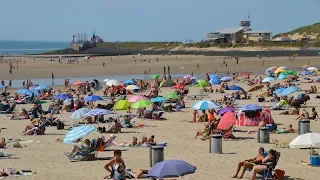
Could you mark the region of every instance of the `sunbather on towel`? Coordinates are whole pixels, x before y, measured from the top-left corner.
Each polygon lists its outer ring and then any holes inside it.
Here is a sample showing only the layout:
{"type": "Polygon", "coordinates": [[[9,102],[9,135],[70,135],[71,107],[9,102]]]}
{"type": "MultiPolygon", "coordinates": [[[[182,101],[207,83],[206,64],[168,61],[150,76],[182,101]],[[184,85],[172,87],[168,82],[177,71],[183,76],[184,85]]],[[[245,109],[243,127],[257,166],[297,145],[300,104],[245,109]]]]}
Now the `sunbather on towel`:
{"type": "Polygon", "coordinates": [[[0,177],[4,177],[16,175],[20,175],[20,172],[15,169],[11,168],[0,168],[0,177]]]}
{"type": "Polygon", "coordinates": [[[148,175],[148,170],[144,169],[132,169],[131,171],[127,171],[126,169],[126,174],[127,174],[134,177],[134,178],[139,179],[146,178],[147,173],[148,175]]]}
{"type": "Polygon", "coordinates": [[[238,173],[240,172],[241,168],[242,166],[243,168],[242,172],[239,178],[240,179],[242,179],[247,169],[251,169],[257,164],[261,164],[262,159],[265,157],[264,152],[264,148],[262,147],[261,146],[258,150],[258,155],[255,157],[254,158],[245,160],[246,161],[239,162],[237,167],[236,174],[231,178],[238,178],[238,173]]]}
{"type": "Polygon", "coordinates": [[[293,133],[296,131],[292,128],[292,124],[290,124],[288,128],[282,129],[280,129],[276,132],[279,134],[284,133],[293,133]]]}

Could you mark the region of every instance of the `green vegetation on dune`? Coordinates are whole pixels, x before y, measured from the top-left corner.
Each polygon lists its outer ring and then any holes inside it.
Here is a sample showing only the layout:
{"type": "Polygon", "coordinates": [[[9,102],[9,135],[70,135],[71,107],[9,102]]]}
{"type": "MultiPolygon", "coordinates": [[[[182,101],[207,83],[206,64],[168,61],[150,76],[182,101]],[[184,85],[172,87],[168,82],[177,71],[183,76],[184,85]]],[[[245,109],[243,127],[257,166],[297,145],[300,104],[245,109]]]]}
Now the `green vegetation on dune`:
{"type": "Polygon", "coordinates": [[[320,39],[320,23],[314,23],[316,24],[305,26],[303,26],[293,30],[286,33],[283,33],[275,35],[273,38],[280,37],[282,35],[288,35],[297,33],[300,34],[307,34],[305,35],[314,34],[318,34],[317,39],[320,39]]]}

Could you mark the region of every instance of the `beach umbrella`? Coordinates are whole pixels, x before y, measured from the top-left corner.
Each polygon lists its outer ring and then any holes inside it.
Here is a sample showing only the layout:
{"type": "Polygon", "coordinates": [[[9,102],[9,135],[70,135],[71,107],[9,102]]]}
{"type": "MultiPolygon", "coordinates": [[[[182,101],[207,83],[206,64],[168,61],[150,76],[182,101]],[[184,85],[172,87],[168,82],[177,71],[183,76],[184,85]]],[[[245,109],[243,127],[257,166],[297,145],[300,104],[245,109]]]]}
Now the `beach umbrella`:
{"type": "Polygon", "coordinates": [[[131,79],[132,80],[126,80],[122,83],[125,85],[135,85],[137,83],[135,81],[131,79]]]}
{"type": "Polygon", "coordinates": [[[6,87],[5,85],[0,84],[0,89],[2,89],[6,87]]]}
{"type": "Polygon", "coordinates": [[[309,66],[307,65],[303,65],[302,68],[305,69],[309,68],[309,66]]]}
{"type": "Polygon", "coordinates": [[[198,87],[208,87],[209,85],[209,83],[205,80],[199,80],[197,85],[195,86],[198,87]]]}
{"type": "Polygon", "coordinates": [[[279,74],[277,73],[282,73],[286,71],[285,69],[278,68],[274,73],[279,74]]]}
{"type": "Polygon", "coordinates": [[[42,100],[38,100],[33,103],[35,104],[44,104],[48,102],[43,100],[42,100]]]}
{"type": "Polygon", "coordinates": [[[176,85],[172,87],[175,89],[184,89],[185,88],[183,84],[176,84],[176,85]]]}
{"type": "Polygon", "coordinates": [[[193,76],[189,75],[187,75],[182,78],[184,79],[189,79],[193,76]]]}
{"type": "Polygon", "coordinates": [[[260,105],[254,104],[247,104],[243,106],[242,105],[241,109],[243,112],[246,111],[257,111],[262,110],[262,107],[260,105]]]}
{"type": "Polygon", "coordinates": [[[159,74],[155,74],[151,77],[154,79],[156,79],[160,78],[160,75],[159,74]]]}
{"type": "Polygon", "coordinates": [[[92,110],[84,115],[84,117],[96,116],[101,115],[112,114],[116,114],[112,111],[104,109],[97,108],[93,110],[92,110]]]}
{"type": "Polygon", "coordinates": [[[210,84],[215,85],[220,85],[221,83],[221,82],[218,75],[217,75],[213,77],[212,77],[209,82],[210,84]]]}
{"type": "Polygon", "coordinates": [[[115,80],[110,80],[106,82],[106,85],[109,86],[118,86],[122,84],[118,81],[116,80],[115,80]]]}
{"type": "Polygon", "coordinates": [[[229,90],[237,90],[244,91],[244,89],[239,86],[233,85],[229,87],[229,90]]]}
{"type": "Polygon", "coordinates": [[[110,80],[108,79],[104,79],[103,82],[108,82],[110,80]]]}
{"type": "Polygon", "coordinates": [[[74,120],[79,120],[83,118],[86,113],[90,112],[90,109],[86,108],[82,108],[77,110],[73,113],[72,112],[71,119],[74,120]]]}
{"type": "Polygon", "coordinates": [[[307,68],[307,70],[313,72],[317,72],[318,70],[318,68],[314,67],[311,67],[307,68]]]}
{"type": "Polygon", "coordinates": [[[181,97],[175,93],[170,93],[172,94],[168,94],[164,96],[166,99],[178,99],[181,97]]]}
{"type": "Polygon", "coordinates": [[[223,107],[219,104],[213,101],[205,100],[200,101],[197,102],[193,105],[193,109],[203,110],[218,109],[223,107]]]}
{"type": "Polygon", "coordinates": [[[132,106],[133,109],[144,108],[152,104],[153,103],[149,100],[141,100],[139,101],[134,103],[132,106]]]}
{"type": "Polygon", "coordinates": [[[148,171],[147,177],[164,178],[180,177],[185,175],[194,173],[196,171],[196,167],[184,161],[180,160],[165,160],[167,161],[163,161],[156,164],[148,171]]]}
{"type": "Polygon", "coordinates": [[[118,110],[127,110],[130,105],[130,102],[127,100],[120,100],[116,102],[115,105],[115,109],[118,110]]]}
{"type": "Polygon", "coordinates": [[[77,81],[72,84],[75,86],[79,86],[85,83],[81,81],[77,81]]]}
{"type": "Polygon", "coordinates": [[[142,100],[150,100],[146,97],[144,96],[131,96],[128,101],[132,103],[142,100]]]}
{"type": "Polygon", "coordinates": [[[220,81],[227,82],[227,81],[231,81],[232,79],[232,78],[225,76],[221,78],[220,81]]]}
{"type": "Polygon", "coordinates": [[[151,100],[152,102],[161,103],[165,101],[166,99],[162,97],[158,96],[159,97],[154,98],[151,100]]]}
{"type": "Polygon", "coordinates": [[[297,71],[293,70],[289,70],[283,73],[283,74],[287,75],[291,75],[296,76],[297,75],[297,71]]]}
{"type": "Polygon", "coordinates": [[[273,77],[268,77],[264,78],[262,82],[265,83],[270,82],[274,80],[277,80],[273,77]]]}
{"type": "Polygon", "coordinates": [[[283,80],[287,78],[288,74],[281,73],[278,77],[279,80],[283,80]]]}
{"type": "Polygon", "coordinates": [[[45,85],[41,85],[37,86],[33,89],[36,90],[44,90],[49,89],[49,86],[45,85]]]}
{"type": "Polygon", "coordinates": [[[83,125],[85,126],[81,126],[74,128],[68,132],[64,138],[64,143],[68,144],[69,143],[73,143],[77,141],[77,140],[86,136],[95,131],[96,131],[96,128],[93,126],[87,125],[83,125]]]}
{"type": "Polygon", "coordinates": [[[56,99],[71,99],[71,97],[67,94],[59,94],[54,97],[56,99]]]}
{"type": "Polygon", "coordinates": [[[71,99],[67,99],[62,102],[65,104],[70,104],[71,103],[71,99]]]}
{"type": "Polygon", "coordinates": [[[235,113],[228,111],[230,112],[226,112],[221,118],[217,127],[217,129],[224,130],[230,128],[230,125],[235,125],[236,123],[236,117],[235,113]]]}
{"type": "Polygon", "coordinates": [[[95,95],[90,95],[92,96],[87,96],[86,101],[96,101],[103,100],[103,98],[99,96],[95,95]]]}
{"type": "Polygon", "coordinates": [[[299,73],[304,76],[311,75],[313,73],[309,71],[303,71],[299,73]]]}
{"type": "Polygon", "coordinates": [[[277,69],[277,67],[270,67],[266,69],[265,72],[266,74],[270,74],[274,73],[277,69]]]}
{"type": "Polygon", "coordinates": [[[281,66],[279,67],[278,68],[278,69],[282,69],[286,70],[288,68],[285,66],[281,66]]]}
{"type": "Polygon", "coordinates": [[[261,89],[265,86],[263,85],[256,85],[252,87],[247,91],[249,92],[253,92],[261,89]]]}
{"type": "Polygon", "coordinates": [[[135,85],[130,85],[126,87],[126,90],[131,90],[129,91],[134,90],[138,90],[141,88],[139,86],[135,85]]]}
{"type": "Polygon", "coordinates": [[[295,138],[293,141],[289,143],[289,147],[292,148],[315,148],[320,147],[320,133],[308,133],[301,135],[295,138]]]}
{"type": "Polygon", "coordinates": [[[221,109],[216,113],[220,115],[227,113],[225,112],[234,112],[236,109],[233,107],[226,107],[221,109]]]}
{"type": "Polygon", "coordinates": [[[299,87],[293,86],[291,86],[287,88],[281,93],[282,96],[286,96],[291,94],[295,92],[302,91],[299,87]]]}
{"type": "Polygon", "coordinates": [[[276,90],[275,93],[281,93],[287,88],[280,88],[276,90]]]}
{"type": "Polygon", "coordinates": [[[194,76],[189,79],[191,80],[197,80],[195,79],[199,78],[194,76]]]}
{"type": "Polygon", "coordinates": [[[169,87],[174,85],[174,81],[172,80],[168,80],[170,79],[163,81],[160,83],[160,87],[169,87]]]}
{"type": "Polygon", "coordinates": [[[40,93],[36,91],[32,90],[25,89],[21,89],[17,91],[17,94],[24,94],[29,96],[33,96],[31,95],[34,94],[34,96],[40,96],[40,93]]]}

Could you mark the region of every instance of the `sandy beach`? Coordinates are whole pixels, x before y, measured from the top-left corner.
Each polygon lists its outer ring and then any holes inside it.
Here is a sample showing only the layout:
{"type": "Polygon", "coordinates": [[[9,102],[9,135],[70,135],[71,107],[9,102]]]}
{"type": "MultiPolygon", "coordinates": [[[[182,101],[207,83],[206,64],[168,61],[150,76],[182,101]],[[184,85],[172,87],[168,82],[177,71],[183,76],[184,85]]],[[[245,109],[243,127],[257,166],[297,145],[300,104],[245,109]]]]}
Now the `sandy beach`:
{"type": "MultiPolygon", "coordinates": [[[[197,100],[186,100],[186,108],[180,112],[164,113],[165,120],[152,120],[138,119],[139,122],[149,126],[143,128],[123,129],[124,133],[115,134],[117,142],[130,142],[135,135],[139,140],[144,136],[155,135],[156,142],[167,142],[169,146],[165,147],[165,159],[182,159],[197,167],[196,173],[179,178],[187,180],[199,180],[210,179],[229,180],[235,174],[237,163],[255,156],[259,147],[263,147],[267,150],[274,149],[282,153],[277,168],[284,170],[289,179],[317,180],[320,176],[320,168],[302,164],[301,160],[309,160],[309,150],[282,148],[278,147],[274,144],[257,144],[257,133],[247,134],[247,130],[257,130],[257,127],[235,127],[240,131],[234,132],[235,137],[254,138],[242,140],[223,140],[223,154],[210,154],[208,141],[201,141],[200,138],[195,139],[196,132],[203,129],[204,123],[187,123],[192,120],[192,106],[197,100]]],[[[50,78],[53,72],[56,78],[61,78],[95,76],[124,75],[142,74],[150,68],[151,74],[159,73],[163,75],[163,67],[170,65],[172,73],[191,74],[201,74],[217,72],[224,73],[228,71],[245,72],[263,73],[266,68],[273,66],[286,66],[290,69],[298,69],[307,64],[314,66],[318,65],[319,57],[298,57],[290,62],[287,57],[240,58],[239,64],[233,59],[225,59],[221,57],[176,55],[155,56],[140,56],[100,57],[91,58],[88,63],[82,60],[77,64],[60,64],[56,61],[49,61],[50,59],[26,57],[19,58],[18,69],[13,69],[13,74],[9,75],[9,63],[0,64],[0,77],[5,80],[15,80],[45,78],[50,78]],[[223,65],[224,59],[229,66],[223,65]],[[146,62],[141,62],[142,58],[146,58],[146,62]],[[195,68],[198,62],[200,68],[195,68]],[[105,62],[105,68],[101,64],[105,62]],[[155,61],[158,57],[159,62],[155,61]]],[[[58,138],[63,139],[68,130],[58,130],[54,127],[46,127],[46,135],[21,136],[21,133],[30,120],[11,120],[5,115],[0,115],[0,128],[6,128],[0,132],[0,138],[13,139],[20,139],[28,142],[22,144],[24,148],[12,148],[4,149],[5,153],[13,154],[13,159],[0,159],[0,167],[32,170],[33,174],[29,176],[22,176],[18,179],[47,180],[84,179],[103,179],[107,174],[103,167],[107,160],[72,162],[62,153],[71,151],[72,145],[56,142],[58,138]]],[[[149,148],[129,148],[121,154],[128,168],[133,169],[137,168],[150,169],[149,158],[149,148]]],[[[294,115],[279,115],[280,111],[272,111],[272,115],[279,128],[285,128],[292,124],[295,130],[299,127],[294,115]]],[[[296,133],[288,134],[270,134],[270,139],[274,139],[284,142],[289,142],[299,135],[296,133]]],[[[316,111],[320,113],[320,101],[314,97],[318,94],[310,94],[311,100],[307,102],[307,111],[311,112],[311,107],[316,107],[316,111]]],[[[252,92],[252,99],[246,100],[239,100],[235,102],[237,108],[249,103],[258,103],[256,96],[263,91],[252,92]]],[[[311,132],[320,132],[320,120],[311,122],[311,132]]],[[[210,100],[220,99],[226,94],[218,94],[212,93],[203,99],[210,100]]],[[[61,120],[71,123],[71,113],[63,113],[61,120]]],[[[319,88],[317,83],[300,83],[301,89],[309,89],[311,85],[315,85],[319,88]]],[[[113,152],[98,152],[98,157],[113,157],[113,152]]],[[[174,91],[172,88],[161,88],[161,94],[164,95],[174,91]]],[[[201,88],[191,87],[189,94],[198,94],[201,88]]],[[[17,105],[16,110],[20,111],[23,107],[29,109],[33,105],[17,105]]],[[[261,102],[260,106],[269,107],[273,106],[273,102],[261,102]]],[[[95,132],[89,135],[88,139],[100,137],[102,135],[95,132]]],[[[236,83],[247,91],[250,87],[243,82],[236,83]]],[[[250,179],[253,172],[246,172],[244,179],[250,179]]],[[[115,117],[126,112],[124,111],[116,111],[115,117]]],[[[50,103],[46,103],[42,105],[46,110],[50,103]]],[[[96,95],[102,95],[102,91],[97,91],[96,95]]],[[[5,57],[6,61],[14,57],[5,57]]],[[[17,89],[9,89],[11,93],[17,89]]],[[[296,97],[299,93],[293,93],[296,97]]],[[[109,133],[104,136],[109,137],[109,133]]]]}

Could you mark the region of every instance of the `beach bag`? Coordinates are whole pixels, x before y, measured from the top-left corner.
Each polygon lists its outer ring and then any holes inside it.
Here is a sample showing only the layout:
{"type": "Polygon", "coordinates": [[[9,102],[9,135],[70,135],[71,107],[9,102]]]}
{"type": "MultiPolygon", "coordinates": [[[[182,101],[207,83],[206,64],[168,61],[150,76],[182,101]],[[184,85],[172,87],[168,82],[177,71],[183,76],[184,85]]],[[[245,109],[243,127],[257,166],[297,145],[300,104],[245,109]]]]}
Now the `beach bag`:
{"type": "Polygon", "coordinates": [[[280,179],[281,180],[285,178],[285,171],[280,169],[275,169],[275,179],[280,179]]]}
{"type": "Polygon", "coordinates": [[[59,121],[57,123],[57,130],[63,130],[64,128],[64,123],[63,123],[59,121]]]}

